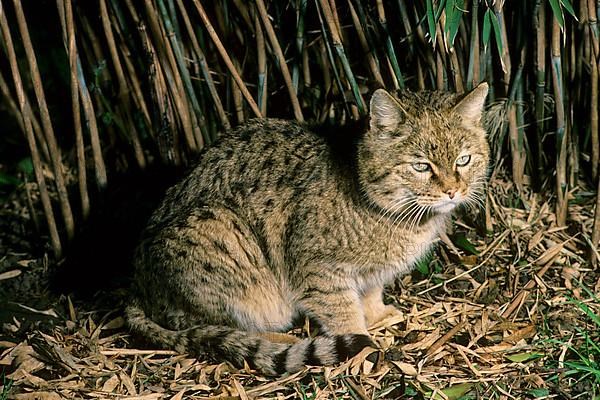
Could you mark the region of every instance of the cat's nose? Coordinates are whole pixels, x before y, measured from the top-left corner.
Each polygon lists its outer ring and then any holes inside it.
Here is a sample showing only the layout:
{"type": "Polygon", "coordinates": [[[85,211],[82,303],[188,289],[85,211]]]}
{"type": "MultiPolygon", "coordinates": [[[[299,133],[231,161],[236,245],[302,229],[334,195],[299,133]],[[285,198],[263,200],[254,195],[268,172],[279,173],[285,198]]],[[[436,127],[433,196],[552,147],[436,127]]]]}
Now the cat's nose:
{"type": "Polygon", "coordinates": [[[457,189],[450,189],[445,193],[447,193],[450,199],[453,199],[457,191],[457,189]]]}

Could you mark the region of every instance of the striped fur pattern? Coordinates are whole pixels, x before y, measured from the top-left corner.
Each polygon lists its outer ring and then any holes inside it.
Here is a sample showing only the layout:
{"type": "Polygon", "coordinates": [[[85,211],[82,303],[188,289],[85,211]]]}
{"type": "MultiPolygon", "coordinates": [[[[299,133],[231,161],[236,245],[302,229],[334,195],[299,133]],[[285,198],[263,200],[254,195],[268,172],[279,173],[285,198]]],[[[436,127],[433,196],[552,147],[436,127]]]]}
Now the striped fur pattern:
{"type": "Polygon", "coordinates": [[[254,120],[224,135],[216,145],[206,150],[195,168],[183,181],[169,189],[163,202],[150,219],[136,252],[133,299],[125,314],[131,329],[164,347],[200,356],[210,354],[242,366],[244,360],[267,375],[298,371],[306,365],[329,365],[353,356],[366,346],[373,346],[367,327],[397,311],[382,301],[383,288],[397,276],[409,272],[416,261],[431,250],[456,208],[481,203],[488,165],[489,150],[486,135],[480,121],[488,86],[484,83],[466,96],[437,92],[404,93],[396,97],[378,89],[370,101],[370,126],[345,132],[275,119],[254,120]],[[283,334],[306,316],[319,325],[319,336],[302,340],[283,334]]]}

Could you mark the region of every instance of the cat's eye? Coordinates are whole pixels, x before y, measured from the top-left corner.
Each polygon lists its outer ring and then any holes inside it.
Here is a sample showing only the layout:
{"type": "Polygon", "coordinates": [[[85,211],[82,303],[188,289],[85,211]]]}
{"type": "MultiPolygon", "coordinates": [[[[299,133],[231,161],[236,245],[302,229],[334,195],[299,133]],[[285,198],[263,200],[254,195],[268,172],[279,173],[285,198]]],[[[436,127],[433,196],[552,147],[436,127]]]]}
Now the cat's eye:
{"type": "Polygon", "coordinates": [[[455,162],[457,166],[461,167],[465,166],[470,162],[471,158],[471,156],[469,155],[465,155],[460,157],[455,162]]]}
{"type": "Polygon", "coordinates": [[[431,170],[431,166],[427,163],[413,163],[412,166],[415,171],[420,172],[426,172],[430,170],[431,170]]]}

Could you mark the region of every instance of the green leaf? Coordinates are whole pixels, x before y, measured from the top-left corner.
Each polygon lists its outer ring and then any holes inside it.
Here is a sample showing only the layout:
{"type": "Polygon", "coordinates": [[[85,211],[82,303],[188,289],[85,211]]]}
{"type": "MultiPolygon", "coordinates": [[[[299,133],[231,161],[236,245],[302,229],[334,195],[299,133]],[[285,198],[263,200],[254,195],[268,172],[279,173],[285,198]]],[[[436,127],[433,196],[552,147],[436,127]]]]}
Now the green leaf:
{"type": "Polygon", "coordinates": [[[436,38],[436,20],[434,15],[433,6],[432,0],[427,0],[426,3],[427,20],[428,24],[429,32],[432,42],[432,43],[435,48],[436,38]]]}
{"type": "Polygon", "coordinates": [[[557,21],[561,28],[565,27],[564,26],[564,18],[561,6],[559,0],[549,0],[554,16],[557,20],[557,21]]]}
{"type": "Polygon", "coordinates": [[[21,182],[19,179],[9,174],[0,171],[0,186],[16,186],[20,184],[21,182]]]}
{"type": "Polygon", "coordinates": [[[478,255],[480,253],[472,243],[468,240],[464,234],[457,234],[454,238],[453,242],[456,246],[465,251],[469,253],[474,255],[478,255]]]}
{"type": "Polygon", "coordinates": [[[495,13],[491,13],[491,21],[494,32],[495,39],[500,56],[502,56],[503,52],[503,44],[501,31],[500,26],[498,19],[498,17],[495,13]]]}
{"type": "Polygon", "coordinates": [[[523,353],[519,353],[505,356],[507,359],[513,362],[521,363],[539,358],[544,356],[544,354],[543,353],[533,352],[525,352],[523,353]]]}
{"type": "Polygon", "coordinates": [[[446,18],[445,31],[449,40],[450,46],[453,46],[454,41],[457,34],[462,16],[464,5],[464,0],[447,0],[445,8],[446,14],[446,18]]]}
{"type": "Polygon", "coordinates": [[[486,50],[489,43],[491,28],[491,19],[493,14],[490,8],[485,12],[484,17],[482,32],[482,39],[484,47],[484,51],[486,50]]]}
{"type": "MultiPolygon", "coordinates": [[[[458,384],[448,388],[441,390],[441,392],[445,395],[447,399],[452,400],[458,400],[472,389],[473,383],[464,383],[462,384],[458,384]]],[[[434,391],[430,391],[425,394],[428,398],[438,400],[442,400],[445,398],[439,394],[435,394],[435,396],[433,396],[434,391]]]]}
{"type": "Polygon", "coordinates": [[[434,255],[430,254],[426,256],[417,261],[415,267],[418,271],[424,275],[428,276],[430,273],[430,265],[432,261],[433,256],[434,255]]]}
{"type": "Polygon", "coordinates": [[[544,397],[548,396],[549,394],[549,390],[545,388],[535,388],[537,389],[532,389],[528,391],[528,395],[529,394],[535,398],[544,397]]]}
{"type": "Polygon", "coordinates": [[[578,20],[573,7],[570,1],[571,0],[561,0],[561,3],[564,8],[577,20],[578,20]]]}
{"type": "Polygon", "coordinates": [[[469,383],[465,383],[463,384],[459,384],[443,390],[442,391],[448,398],[450,400],[455,400],[460,398],[471,390],[473,384],[469,383]]]}
{"type": "Polygon", "coordinates": [[[588,305],[580,301],[570,298],[569,297],[570,302],[577,305],[600,329],[600,316],[596,315],[588,306],[588,305]]]}
{"type": "Polygon", "coordinates": [[[33,167],[32,158],[31,160],[30,156],[19,161],[17,165],[17,169],[29,177],[33,175],[33,167]]]}

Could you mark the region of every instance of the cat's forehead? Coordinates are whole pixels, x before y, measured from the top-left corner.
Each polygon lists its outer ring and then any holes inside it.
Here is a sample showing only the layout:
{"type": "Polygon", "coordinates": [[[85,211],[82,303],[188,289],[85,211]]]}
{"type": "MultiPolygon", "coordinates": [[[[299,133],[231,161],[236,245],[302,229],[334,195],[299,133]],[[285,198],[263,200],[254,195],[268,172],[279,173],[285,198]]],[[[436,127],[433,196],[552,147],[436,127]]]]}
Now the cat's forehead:
{"type": "Polygon", "coordinates": [[[485,138],[482,134],[466,128],[461,123],[460,118],[449,113],[437,111],[433,113],[425,112],[417,119],[407,120],[402,128],[408,135],[403,144],[403,150],[414,156],[426,158],[439,164],[449,163],[453,164],[456,158],[465,153],[479,152],[478,149],[484,145],[485,138]]]}

